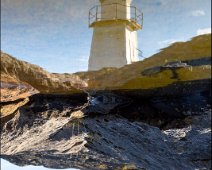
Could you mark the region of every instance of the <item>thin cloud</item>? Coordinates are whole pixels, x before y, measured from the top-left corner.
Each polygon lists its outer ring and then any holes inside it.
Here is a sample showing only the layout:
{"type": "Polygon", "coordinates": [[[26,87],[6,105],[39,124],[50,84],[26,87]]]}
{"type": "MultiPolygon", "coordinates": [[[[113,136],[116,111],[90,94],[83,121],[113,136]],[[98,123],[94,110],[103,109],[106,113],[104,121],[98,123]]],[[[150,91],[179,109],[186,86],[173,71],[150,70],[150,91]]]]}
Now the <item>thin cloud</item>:
{"type": "Polygon", "coordinates": [[[161,47],[166,47],[176,42],[181,42],[186,41],[182,38],[180,39],[169,39],[157,42],[159,43],[157,44],[161,47]]]}
{"type": "Polygon", "coordinates": [[[87,63],[88,62],[88,58],[90,57],[87,56],[81,56],[83,57],[79,57],[77,60],[78,62],[82,62],[82,63],[86,62],[87,63]]]}
{"type": "Polygon", "coordinates": [[[211,28],[205,28],[203,29],[198,29],[197,31],[197,35],[210,34],[211,32],[211,28]]]}
{"type": "Polygon", "coordinates": [[[203,10],[195,10],[191,12],[191,15],[195,17],[204,16],[205,16],[205,11],[203,10]]]}
{"type": "Polygon", "coordinates": [[[87,19],[88,12],[89,8],[90,8],[95,5],[98,4],[98,0],[59,0],[61,1],[55,0],[27,0],[29,1],[24,0],[20,0],[16,1],[12,0],[2,0],[2,8],[1,6],[3,18],[7,21],[8,15],[9,17],[9,21],[15,23],[15,24],[20,23],[24,24],[41,23],[52,23],[59,22],[62,20],[61,19],[66,21],[69,22],[74,20],[83,19],[87,19]]]}

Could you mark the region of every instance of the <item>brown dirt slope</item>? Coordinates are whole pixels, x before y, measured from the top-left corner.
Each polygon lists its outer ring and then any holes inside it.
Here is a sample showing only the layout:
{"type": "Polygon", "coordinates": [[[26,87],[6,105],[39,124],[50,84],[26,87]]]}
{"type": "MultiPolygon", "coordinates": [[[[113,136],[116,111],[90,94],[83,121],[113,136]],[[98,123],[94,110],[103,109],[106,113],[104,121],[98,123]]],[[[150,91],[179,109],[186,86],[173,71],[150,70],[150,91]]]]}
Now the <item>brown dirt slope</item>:
{"type": "Polygon", "coordinates": [[[78,90],[87,85],[78,76],[70,74],[69,75],[57,74],[53,74],[46,71],[40,67],[17,59],[5,53],[1,52],[1,73],[2,81],[6,83],[11,82],[19,83],[23,84],[27,84],[33,87],[39,91],[41,93],[66,94],[77,93],[81,92],[81,90],[78,90]]]}

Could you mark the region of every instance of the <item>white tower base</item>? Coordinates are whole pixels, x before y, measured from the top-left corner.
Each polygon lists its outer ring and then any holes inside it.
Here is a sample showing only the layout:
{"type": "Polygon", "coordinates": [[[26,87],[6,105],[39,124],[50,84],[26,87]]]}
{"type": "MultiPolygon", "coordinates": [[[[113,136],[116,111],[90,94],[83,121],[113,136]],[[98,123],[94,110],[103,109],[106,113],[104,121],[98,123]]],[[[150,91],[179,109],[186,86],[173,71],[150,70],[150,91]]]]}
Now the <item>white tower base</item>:
{"type": "Polygon", "coordinates": [[[130,64],[139,60],[138,55],[137,46],[137,30],[142,27],[137,21],[136,8],[128,6],[131,2],[131,0],[100,0],[101,4],[100,12],[101,14],[99,19],[98,11],[99,7],[94,8],[96,13],[95,15],[96,19],[89,26],[94,28],[93,37],[91,47],[88,70],[91,71],[98,70],[107,67],[114,67],[119,68],[125,65],[130,64]],[[130,16],[130,8],[134,9],[135,16],[133,17],[130,16]],[[118,4],[117,2],[121,2],[123,4],[118,4]]]}
{"type": "Polygon", "coordinates": [[[90,55],[89,62],[89,70],[98,70],[105,67],[114,67],[119,68],[124,66],[125,65],[130,64],[139,60],[138,58],[137,47],[137,32],[135,31],[131,32],[126,26],[123,22],[119,24],[115,23],[108,26],[108,23],[107,26],[95,27],[94,29],[92,42],[90,55]]]}

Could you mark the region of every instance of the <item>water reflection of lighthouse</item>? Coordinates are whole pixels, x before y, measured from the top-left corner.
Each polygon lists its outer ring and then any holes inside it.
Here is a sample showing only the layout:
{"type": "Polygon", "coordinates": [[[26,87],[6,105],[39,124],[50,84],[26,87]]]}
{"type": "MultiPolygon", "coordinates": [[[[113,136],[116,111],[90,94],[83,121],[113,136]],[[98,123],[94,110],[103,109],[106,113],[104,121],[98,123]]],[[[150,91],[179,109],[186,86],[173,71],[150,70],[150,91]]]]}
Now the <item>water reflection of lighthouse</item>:
{"type": "Polygon", "coordinates": [[[101,5],[92,7],[89,12],[89,27],[92,27],[94,29],[89,61],[89,70],[98,70],[104,67],[116,67],[118,68],[131,63],[138,61],[137,40],[137,30],[142,29],[143,21],[143,14],[135,7],[131,5],[132,0],[100,0],[101,5]]]}

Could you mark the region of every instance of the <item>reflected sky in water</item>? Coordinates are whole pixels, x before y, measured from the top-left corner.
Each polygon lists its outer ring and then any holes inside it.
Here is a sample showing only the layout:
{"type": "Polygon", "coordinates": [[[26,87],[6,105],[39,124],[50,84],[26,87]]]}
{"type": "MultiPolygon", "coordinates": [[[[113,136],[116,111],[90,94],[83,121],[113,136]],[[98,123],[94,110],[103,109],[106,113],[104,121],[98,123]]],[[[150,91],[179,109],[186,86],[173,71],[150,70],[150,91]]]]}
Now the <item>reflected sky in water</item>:
{"type": "MultiPolygon", "coordinates": [[[[20,167],[10,163],[9,162],[2,159],[1,160],[1,170],[57,170],[55,169],[51,169],[40,166],[28,166],[20,167]]],[[[68,168],[70,169],[64,169],[67,170],[76,170],[78,169],[74,169],[68,168]]]]}

